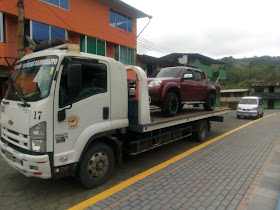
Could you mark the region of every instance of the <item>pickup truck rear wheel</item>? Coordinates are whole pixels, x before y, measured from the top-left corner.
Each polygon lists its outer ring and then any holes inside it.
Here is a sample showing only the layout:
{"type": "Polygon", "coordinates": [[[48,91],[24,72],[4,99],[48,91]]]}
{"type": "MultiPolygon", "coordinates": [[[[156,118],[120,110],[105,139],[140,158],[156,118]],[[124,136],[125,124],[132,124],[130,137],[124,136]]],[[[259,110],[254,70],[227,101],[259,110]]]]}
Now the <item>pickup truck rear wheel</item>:
{"type": "Polygon", "coordinates": [[[161,109],[162,113],[166,116],[171,117],[175,116],[179,109],[179,100],[178,96],[174,93],[171,92],[167,94],[167,96],[165,100],[162,104],[161,109]]]}
{"type": "Polygon", "coordinates": [[[214,110],[216,101],[216,98],[214,93],[210,93],[208,96],[207,101],[206,99],[206,103],[203,104],[204,108],[206,111],[210,111],[214,110]]]}
{"type": "Polygon", "coordinates": [[[78,178],[82,185],[87,188],[93,188],[98,186],[104,183],[108,180],[114,169],[115,161],[114,153],[111,147],[104,143],[98,142],[93,145],[86,153],[82,159],[78,173],[78,178]]]}

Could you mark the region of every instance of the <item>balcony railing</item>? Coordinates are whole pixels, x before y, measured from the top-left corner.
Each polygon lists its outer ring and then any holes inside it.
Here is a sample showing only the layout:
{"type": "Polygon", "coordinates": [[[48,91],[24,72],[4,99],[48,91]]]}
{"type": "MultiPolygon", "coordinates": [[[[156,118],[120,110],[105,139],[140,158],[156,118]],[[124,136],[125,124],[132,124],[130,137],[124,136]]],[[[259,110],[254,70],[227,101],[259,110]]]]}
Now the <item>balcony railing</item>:
{"type": "Polygon", "coordinates": [[[251,96],[255,96],[262,97],[262,99],[266,100],[270,99],[268,100],[273,100],[280,99],[280,93],[276,92],[278,93],[272,92],[267,92],[265,93],[251,93],[251,96]]]}

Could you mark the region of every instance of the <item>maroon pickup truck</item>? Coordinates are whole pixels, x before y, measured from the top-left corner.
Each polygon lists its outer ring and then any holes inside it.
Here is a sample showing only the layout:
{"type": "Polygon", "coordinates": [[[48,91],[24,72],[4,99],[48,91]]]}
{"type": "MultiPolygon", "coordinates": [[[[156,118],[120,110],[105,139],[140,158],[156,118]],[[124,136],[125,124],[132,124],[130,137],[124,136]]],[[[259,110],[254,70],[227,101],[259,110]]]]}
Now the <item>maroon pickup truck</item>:
{"type": "Polygon", "coordinates": [[[149,78],[148,80],[149,94],[151,98],[151,104],[161,107],[162,113],[166,116],[174,116],[178,111],[178,110],[182,109],[185,103],[196,104],[203,104],[205,110],[209,111],[213,110],[215,106],[216,98],[220,96],[220,85],[215,83],[207,81],[207,76],[205,72],[193,67],[183,66],[179,66],[175,67],[169,67],[161,69],[155,78],[149,78]]]}

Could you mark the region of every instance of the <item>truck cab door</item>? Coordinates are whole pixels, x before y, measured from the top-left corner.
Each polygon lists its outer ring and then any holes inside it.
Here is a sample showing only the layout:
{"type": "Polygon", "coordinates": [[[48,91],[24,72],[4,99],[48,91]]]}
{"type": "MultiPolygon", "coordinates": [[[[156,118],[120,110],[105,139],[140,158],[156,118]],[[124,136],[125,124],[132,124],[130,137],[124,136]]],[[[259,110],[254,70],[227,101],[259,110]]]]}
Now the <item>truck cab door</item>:
{"type": "Polygon", "coordinates": [[[194,97],[192,98],[196,101],[198,101],[205,100],[206,94],[206,83],[205,85],[206,81],[204,80],[203,80],[201,72],[199,71],[194,70],[193,72],[194,74],[193,91],[194,97]]]}
{"type": "MultiPolygon", "coordinates": [[[[81,65],[81,84],[76,86],[75,88],[69,89],[69,76],[67,72],[67,65],[61,67],[57,82],[55,94],[54,111],[54,166],[58,166],[64,164],[61,160],[61,154],[66,154],[74,148],[77,140],[90,126],[95,125],[103,126],[110,121],[110,112],[111,108],[110,101],[110,86],[109,65],[104,61],[89,60],[82,59],[84,60],[75,59],[75,65],[81,65]]],[[[74,155],[69,155],[67,160],[71,162],[71,158],[75,159],[74,155]]]]}
{"type": "Polygon", "coordinates": [[[193,93],[193,81],[194,83],[193,70],[191,69],[185,69],[183,73],[181,84],[181,100],[184,101],[192,101],[194,96],[193,93]]]}

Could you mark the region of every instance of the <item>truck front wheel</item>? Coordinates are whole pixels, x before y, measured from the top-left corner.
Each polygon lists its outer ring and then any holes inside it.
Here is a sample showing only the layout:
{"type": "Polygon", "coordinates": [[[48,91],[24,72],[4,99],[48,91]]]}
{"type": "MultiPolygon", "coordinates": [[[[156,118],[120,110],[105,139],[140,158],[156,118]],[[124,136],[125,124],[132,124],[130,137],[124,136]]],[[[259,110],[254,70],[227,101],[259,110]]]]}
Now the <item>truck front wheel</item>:
{"type": "Polygon", "coordinates": [[[210,111],[214,110],[216,101],[216,98],[214,93],[209,93],[208,97],[206,101],[207,102],[203,104],[204,108],[206,111],[210,111]]]}
{"type": "Polygon", "coordinates": [[[162,113],[166,116],[171,117],[175,116],[179,109],[179,100],[178,96],[174,93],[171,92],[167,94],[167,96],[165,100],[162,104],[161,109],[162,113]]]}
{"type": "Polygon", "coordinates": [[[111,147],[104,143],[98,142],[93,145],[86,153],[82,159],[78,173],[79,179],[83,186],[87,188],[93,188],[98,186],[104,183],[108,180],[112,173],[114,169],[115,161],[114,153],[111,147]]]}

